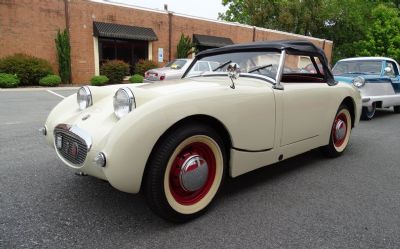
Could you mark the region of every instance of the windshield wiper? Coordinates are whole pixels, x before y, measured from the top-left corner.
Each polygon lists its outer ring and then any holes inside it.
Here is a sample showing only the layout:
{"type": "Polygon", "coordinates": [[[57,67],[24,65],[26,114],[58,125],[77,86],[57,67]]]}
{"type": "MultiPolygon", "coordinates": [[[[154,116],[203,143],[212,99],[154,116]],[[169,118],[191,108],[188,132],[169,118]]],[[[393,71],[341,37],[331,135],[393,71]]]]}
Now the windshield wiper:
{"type": "Polygon", "coordinates": [[[264,69],[268,67],[270,67],[273,65],[271,64],[266,64],[268,65],[264,65],[258,66],[248,71],[248,73],[251,73],[255,71],[260,71],[258,70],[264,69]]]}
{"type": "Polygon", "coordinates": [[[224,67],[233,61],[230,60],[222,64],[216,68],[212,70],[214,72],[224,67]]]}

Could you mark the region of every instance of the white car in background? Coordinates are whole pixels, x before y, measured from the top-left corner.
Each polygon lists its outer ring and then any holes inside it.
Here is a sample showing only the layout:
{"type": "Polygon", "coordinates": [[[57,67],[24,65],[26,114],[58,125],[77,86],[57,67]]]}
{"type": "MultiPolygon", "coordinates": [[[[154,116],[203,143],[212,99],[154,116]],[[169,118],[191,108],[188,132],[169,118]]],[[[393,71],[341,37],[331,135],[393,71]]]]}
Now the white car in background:
{"type": "MultiPolygon", "coordinates": [[[[175,79],[181,79],[184,73],[189,67],[193,61],[193,59],[177,59],[167,64],[164,68],[151,69],[145,73],[145,82],[159,81],[175,79]]],[[[192,68],[190,76],[198,75],[202,73],[212,71],[219,66],[219,62],[203,61],[198,61],[192,68]]]]}
{"type": "Polygon", "coordinates": [[[174,79],[180,79],[193,60],[194,59],[176,59],[163,66],[165,67],[153,69],[146,71],[144,76],[146,81],[160,81],[174,79]]]}

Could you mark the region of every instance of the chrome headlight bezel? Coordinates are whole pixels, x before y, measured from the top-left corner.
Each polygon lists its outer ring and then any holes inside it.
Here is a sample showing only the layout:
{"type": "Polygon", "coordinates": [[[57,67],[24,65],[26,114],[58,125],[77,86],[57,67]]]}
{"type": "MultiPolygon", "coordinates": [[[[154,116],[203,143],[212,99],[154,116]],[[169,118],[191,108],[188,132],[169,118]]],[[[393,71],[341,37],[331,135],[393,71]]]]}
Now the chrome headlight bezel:
{"type": "Polygon", "coordinates": [[[122,87],[117,90],[113,98],[113,101],[114,113],[118,119],[120,119],[127,115],[129,113],[136,108],[136,104],[135,100],[134,95],[131,89],[127,87],[122,87]]]}
{"type": "Polygon", "coordinates": [[[93,104],[93,101],[91,92],[89,87],[88,86],[84,86],[80,88],[79,89],[77,92],[77,103],[80,110],[83,110],[87,108],[93,104]]]}
{"type": "Polygon", "coordinates": [[[353,82],[353,84],[355,87],[360,88],[364,86],[365,84],[365,79],[363,77],[359,76],[358,76],[354,78],[352,84],[353,82]]]}

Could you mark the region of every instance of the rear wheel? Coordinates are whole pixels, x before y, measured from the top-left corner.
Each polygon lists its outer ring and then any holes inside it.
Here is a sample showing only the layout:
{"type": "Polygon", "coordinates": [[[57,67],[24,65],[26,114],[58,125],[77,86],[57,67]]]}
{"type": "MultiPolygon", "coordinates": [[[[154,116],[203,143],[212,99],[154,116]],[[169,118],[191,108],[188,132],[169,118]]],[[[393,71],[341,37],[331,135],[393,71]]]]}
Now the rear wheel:
{"type": "Polygon", "coordinates": [[[176,130],[167,135],[160,143],[154,151],[148,164],[147,169],[144,188],[147,201],[151,209],[157,214],[163,218],[175,222],[183,222],[194,218],[201,214],[209,205],[217,193],[223,179],[224,174],[225,154],[223,142],[219,135],[211,127],[200,125],[190,125],[176,130]]]}
{"type": "Polygon", "coordinates": [[[396,113],[400,113],[400,106],[394,106],[394,112],[396,113]]]}
{"type": "Polygon", "coordinates": [[[331,130],[330,140],[328,145],[322,147],[322,150],[325,155],[329,157],[338,157],[343,153],[347,146],[349,141],[351,130],[352,125],[352,121],[350,113],[348,107],[345,105],[341,105],[335,117],[331,130]]]}
{"type": "Polygon", "coordinates": [[[376,103],[372,103],[372,105],[367,107],[363,107],[362,110],[361,118],[364,120],[370,120],[374,117],[376,110],[376,103]]]}

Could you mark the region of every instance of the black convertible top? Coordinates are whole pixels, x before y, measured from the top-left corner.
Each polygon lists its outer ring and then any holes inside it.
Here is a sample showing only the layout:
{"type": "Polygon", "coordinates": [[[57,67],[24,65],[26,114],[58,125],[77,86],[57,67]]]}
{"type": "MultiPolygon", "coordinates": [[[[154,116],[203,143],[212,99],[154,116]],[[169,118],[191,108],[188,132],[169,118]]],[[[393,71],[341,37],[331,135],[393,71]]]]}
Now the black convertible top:
{"type": "Polygon", "coordinates": [[[316,56],[321,55],[325,57],[323,50],[317,47],[312,43],[308,41],[304,40],[282,40],[278,41],[264,41],[241,44],[230,45],[218,48],[210,49],[201,52],[196,55],[202,57],[214,54],[229,52],[235,52],[255,50],[262,50],[279,51],[286,50],[290,54],[304,54],[316,56]]]}
{"type": "Polygon", "coordinates": [[[324,76],[328,82],[328,83],[333,84],[335,83],[333,76],[330,70],[328,65],[328,61],[323,50],[312,43],[306,40],[280,40],[276,41],[263,41],[241,44],[230,45],[218,48],[210,49],[201,52],[196,55],[196,59],[200,59],[204,57],[209,56],[231,52],[238,52],[255,51],[259,50],[264,51],[273,51],[280,52],[284,49],[288,54],[297,55],[301,55],[318,57],[323,66],[326,73],[324,76]]]}

